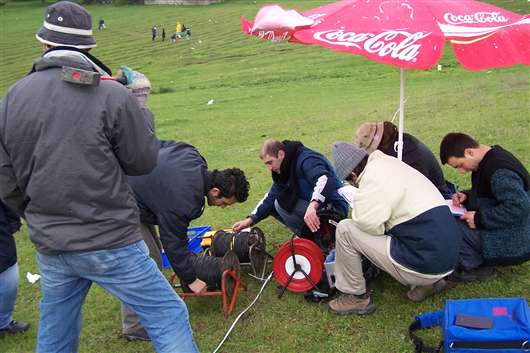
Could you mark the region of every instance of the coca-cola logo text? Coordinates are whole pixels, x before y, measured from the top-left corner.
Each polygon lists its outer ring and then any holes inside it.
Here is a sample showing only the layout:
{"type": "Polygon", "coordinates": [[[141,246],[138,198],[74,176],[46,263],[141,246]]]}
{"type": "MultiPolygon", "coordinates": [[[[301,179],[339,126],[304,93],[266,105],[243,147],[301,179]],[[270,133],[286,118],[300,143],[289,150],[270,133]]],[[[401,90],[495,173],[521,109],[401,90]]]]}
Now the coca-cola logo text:
{"type": "Polygon", "coordinates": [[[381,57],[389,56],[404,61],[410,61],[414,62],[420,51],[422,45],[418,41],[429,36],[431,32],[421,32],[411,33],[404,31],[386,31],[378,34],[370,33],[366,33],[344,32],[341,28],[340,30],[332,30],[317,32],[313,35],[315,39],[334,45],[349,47],[354,47],[365,51],[369,53],[376,54],[381,57]]]}
{"type": "Polygon", "coordinates": [[[444,13],[444,20],[449,24],[455,25],[462,24],[466,24],[497,23],[505,23],[509,20],[498,12],[477,12],[473,14],[461,14],[457,15],[450,13],[444,13]]]}
{"type": "Polygon", "coordinates": [[[263,39],[270,40],[274,42],[278,42],[288,40],[290,37],[290,33],[286,31],[287,32],[282,32],[280,33],[269,30],[270,31],[260,31],[262,30],[255,32],[250,31],[250,33],[255,33],[255,34],[258,38],[263,39]]]}

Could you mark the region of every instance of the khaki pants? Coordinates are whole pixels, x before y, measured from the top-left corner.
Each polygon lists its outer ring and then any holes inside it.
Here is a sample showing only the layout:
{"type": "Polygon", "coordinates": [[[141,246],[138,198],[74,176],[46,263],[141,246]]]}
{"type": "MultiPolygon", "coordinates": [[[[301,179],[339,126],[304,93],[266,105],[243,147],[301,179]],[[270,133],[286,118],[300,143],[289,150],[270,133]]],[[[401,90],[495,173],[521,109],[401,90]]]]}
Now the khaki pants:
{"type": "MultiPolygon", "coordinates": [[[[148,247],[150,256],[156,263],[159,269],[162,269],[162,261],[161,254],[162,246],[154,226],[142,223],[140,227],[142,237],[148,247]]],[[[147,335],[136,314],[126,306],[122,304],[121,306],[122,314],[122,330],[123,334],[147,335]]]]}
{"type": "Polygon", "coordinates": [[[338,290],[344,293],[360,295],[366,293],[366,284],[363,276],[361,260],[361,254],[367,258],[375,265],[389,274],[403,285],[418,286],[422,286],[434,283],[444,276],[423,275],[409,272],[395,266],[388,255],[387,248],[390,236],[384,235],[371,235],[359,229],[351,219],[341,220],[336,229],[336,261],[335,265],[336,287],[338,290]]]}

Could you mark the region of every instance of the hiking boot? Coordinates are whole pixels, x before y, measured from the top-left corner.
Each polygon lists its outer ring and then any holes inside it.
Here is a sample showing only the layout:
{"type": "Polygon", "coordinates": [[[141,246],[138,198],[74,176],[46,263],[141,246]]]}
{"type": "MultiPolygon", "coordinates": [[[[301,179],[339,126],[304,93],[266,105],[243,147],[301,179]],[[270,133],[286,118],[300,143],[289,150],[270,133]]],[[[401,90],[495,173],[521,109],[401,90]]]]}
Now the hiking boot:
{"type": "Polygon", "coordinates": [[[488,279],[492,278],[496,276],[496,271],[494,267],[482,266],[484,267],[480,267],[473,269],[469,270],[465,270],[455,271],[449,275],[447,279],[452,282],[464,282],[479,281],[488,279]]]}
{"type": "Polygon", "coordinates": [[[128,341],[149,341],[151,340],[145,331],[141,333],[125,333],[121,335],[128,341]]]}
{"type": "Polygon", "coordinates": [[[432,284],[423,286],[416,286],[412,288],[408,291],[406,295],[408,299],[414,302],[420,302],[433,295],[441,292],[446,288],[447,282],[443,279],[441,279],[436,282],[432,284]]]}
{"type": "Polygon", "coordinates": [[[373,303],[370,294],[366,295],[361,298],[352,294],[341,293],[336,299],[332,300],[328,303],[328,307],[331,312],[338,315],[350,315],[348,314],[366,315],[371,313],[375,311],[375,304],[373,303]]]}
{"type": "Polygon", "coordinates": [[[27,331],[29,329],[30,325],[29,323],[19,322],[12,320],[7,326],[1,329],[0,330],[0,337],[10,334],[14,334],[27,331]]]}

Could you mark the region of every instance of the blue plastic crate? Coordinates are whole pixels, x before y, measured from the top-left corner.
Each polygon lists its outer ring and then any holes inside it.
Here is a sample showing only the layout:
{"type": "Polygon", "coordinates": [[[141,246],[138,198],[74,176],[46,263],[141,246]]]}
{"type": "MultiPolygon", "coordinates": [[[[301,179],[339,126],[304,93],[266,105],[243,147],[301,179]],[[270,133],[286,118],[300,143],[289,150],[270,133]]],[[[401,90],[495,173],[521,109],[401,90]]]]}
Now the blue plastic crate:
{"type": "Polygon", "coordinates": [[[204,226],[200,226],[188,228],[187,232],[188,240],[188,250],[196,254],[198,254],[203,251],[203,248],[201,247],[202,237],[205,233],[211,230],[211,225],[206,225],[204,226]]]}

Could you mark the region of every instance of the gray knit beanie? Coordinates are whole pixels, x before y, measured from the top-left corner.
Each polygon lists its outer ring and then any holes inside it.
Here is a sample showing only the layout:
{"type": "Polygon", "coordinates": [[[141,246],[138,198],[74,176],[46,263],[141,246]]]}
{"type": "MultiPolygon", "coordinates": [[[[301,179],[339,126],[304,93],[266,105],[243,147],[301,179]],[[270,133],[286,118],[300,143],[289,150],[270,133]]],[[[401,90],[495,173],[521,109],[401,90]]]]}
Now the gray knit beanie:
{"type": "Polygon", "coordinates": [[[367,155],[366,151],[352,144],[342,141],[338,141],[333,144],[332,149],[332,154],[334,161],[334,167],[336,172],[338,176],[341,180],[345,180],[359,164],[367,155]]]}

